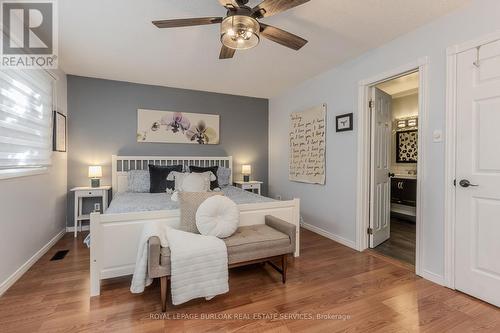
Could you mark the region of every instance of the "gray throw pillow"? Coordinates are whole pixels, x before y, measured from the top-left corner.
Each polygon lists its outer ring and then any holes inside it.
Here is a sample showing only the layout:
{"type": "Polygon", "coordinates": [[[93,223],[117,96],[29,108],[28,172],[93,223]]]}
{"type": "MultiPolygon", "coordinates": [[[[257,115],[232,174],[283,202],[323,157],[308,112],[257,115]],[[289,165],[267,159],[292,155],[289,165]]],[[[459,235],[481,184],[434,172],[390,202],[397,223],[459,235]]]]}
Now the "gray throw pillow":
{"type": "Polygon", "coordinates": [[[232,185],[231,183],[230,185],[230,179],[232,170],[229,168],[223,167],[219,167],[217,171],[217,175],[219,186],[223,186],[232,185]]]}
{"type": "Polygon", "coordinates": [[[196,224],[196,213],[199,207],[206,199],[215,195],[224,195],[220,192],[179,192],[178,197],[180,213],[180,230],[199,234],[196,224]]]}
{"type": "Polygon", "coordinates": [[[150,193],[150,175],[148,170],[130,170],[127,175],[128,177],[128,192],[143,193],[150,193]]]}

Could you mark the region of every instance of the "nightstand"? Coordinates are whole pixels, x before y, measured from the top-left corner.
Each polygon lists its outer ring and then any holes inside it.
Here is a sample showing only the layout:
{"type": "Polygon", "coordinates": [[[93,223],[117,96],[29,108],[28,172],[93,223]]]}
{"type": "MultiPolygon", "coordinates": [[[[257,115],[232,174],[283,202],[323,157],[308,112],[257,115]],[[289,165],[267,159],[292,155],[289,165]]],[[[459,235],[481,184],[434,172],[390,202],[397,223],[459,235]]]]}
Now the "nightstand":
{"type": "Polygon", "coordinates": [[[247,181],[249,182],[241,181],[236,181],[235,183],[234,181],[234,186],[241,188],[241,189],[249,191],[261,195],[261,184],[263,184],[263,182],[259,181],[247,181]]]}
{"type": "Polygon", "coordinates": [[[108,207],[108,192],[111,188],[111,186],[101,186],[99,187],[76,187],[71,189],[70,191],[75,193],[74,216],[74,237],[77,238],[78,224],[80,227],[80,231],[82,231],[82,220],[90,220],[90,214],[82,214],[82,210],[83,198],[101,198],[101,209],[103,213],[108,207]]]}

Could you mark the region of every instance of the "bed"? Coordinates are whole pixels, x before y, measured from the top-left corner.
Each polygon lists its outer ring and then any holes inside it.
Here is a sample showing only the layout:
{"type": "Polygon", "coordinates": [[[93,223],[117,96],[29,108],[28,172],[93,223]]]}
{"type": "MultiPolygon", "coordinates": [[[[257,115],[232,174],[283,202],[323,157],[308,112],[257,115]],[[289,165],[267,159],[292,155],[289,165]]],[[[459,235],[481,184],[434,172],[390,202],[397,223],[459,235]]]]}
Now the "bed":
{"type": "MultiPolygon", "coordinates": [[[[170,195],[166,193],[128,193],[127,174],[129,170],[147,169],[149,164],[162,165],[173,165],[182,164],[186,170],[189,165],[204,166],[218,165],[233,169],[232,157],[185,157],[153,156],[118,156],[112,155],[112,182],[113,200],[104,214],[92,213],[90,217],[90,234],[91,238],[90,255],[90,296],[96,296],[100,294],[100,280],[133,274],[140,235],[145,224],[155,221],[163,221],[175,228],[180,224],[178,204],[170,199],[170,195]]],[[[254,194],[229,185],[221,188],[224,193],[239,205],[240,213],[240,225],[264,224],[264,216],[273,215],[297,226],[296,245],[295,257],[299,255],[299,228],[300,216],[299,207],[300,203],[299,199],[280,201],[254,194]]]]}

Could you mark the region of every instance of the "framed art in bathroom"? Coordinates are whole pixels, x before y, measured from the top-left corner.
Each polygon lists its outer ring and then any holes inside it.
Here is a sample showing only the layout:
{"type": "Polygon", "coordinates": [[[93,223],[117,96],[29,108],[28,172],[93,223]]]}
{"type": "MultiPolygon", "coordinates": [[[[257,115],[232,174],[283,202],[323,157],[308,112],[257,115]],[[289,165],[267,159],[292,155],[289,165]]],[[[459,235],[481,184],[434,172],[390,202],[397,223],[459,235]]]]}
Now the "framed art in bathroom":
{"type": "Polygon", "coordinates": [[[409,130],[405,131],[398,131],[396,134],[396,163],[417,163],[418,159],[418,130],[409,130]]]}

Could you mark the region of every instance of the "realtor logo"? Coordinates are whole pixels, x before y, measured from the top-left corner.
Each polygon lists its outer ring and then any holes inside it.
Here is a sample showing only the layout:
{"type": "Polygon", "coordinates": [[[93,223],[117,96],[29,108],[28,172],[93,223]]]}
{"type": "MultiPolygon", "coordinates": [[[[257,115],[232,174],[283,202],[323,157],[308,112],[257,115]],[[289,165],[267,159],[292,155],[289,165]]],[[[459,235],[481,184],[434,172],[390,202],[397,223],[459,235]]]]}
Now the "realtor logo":
{"type": "Polygon", "coordinates": [[[50,0],[46,1],[1,1],[2,37],[1,68],[57,68],[57,54],[56,3],[50,0]]]}

